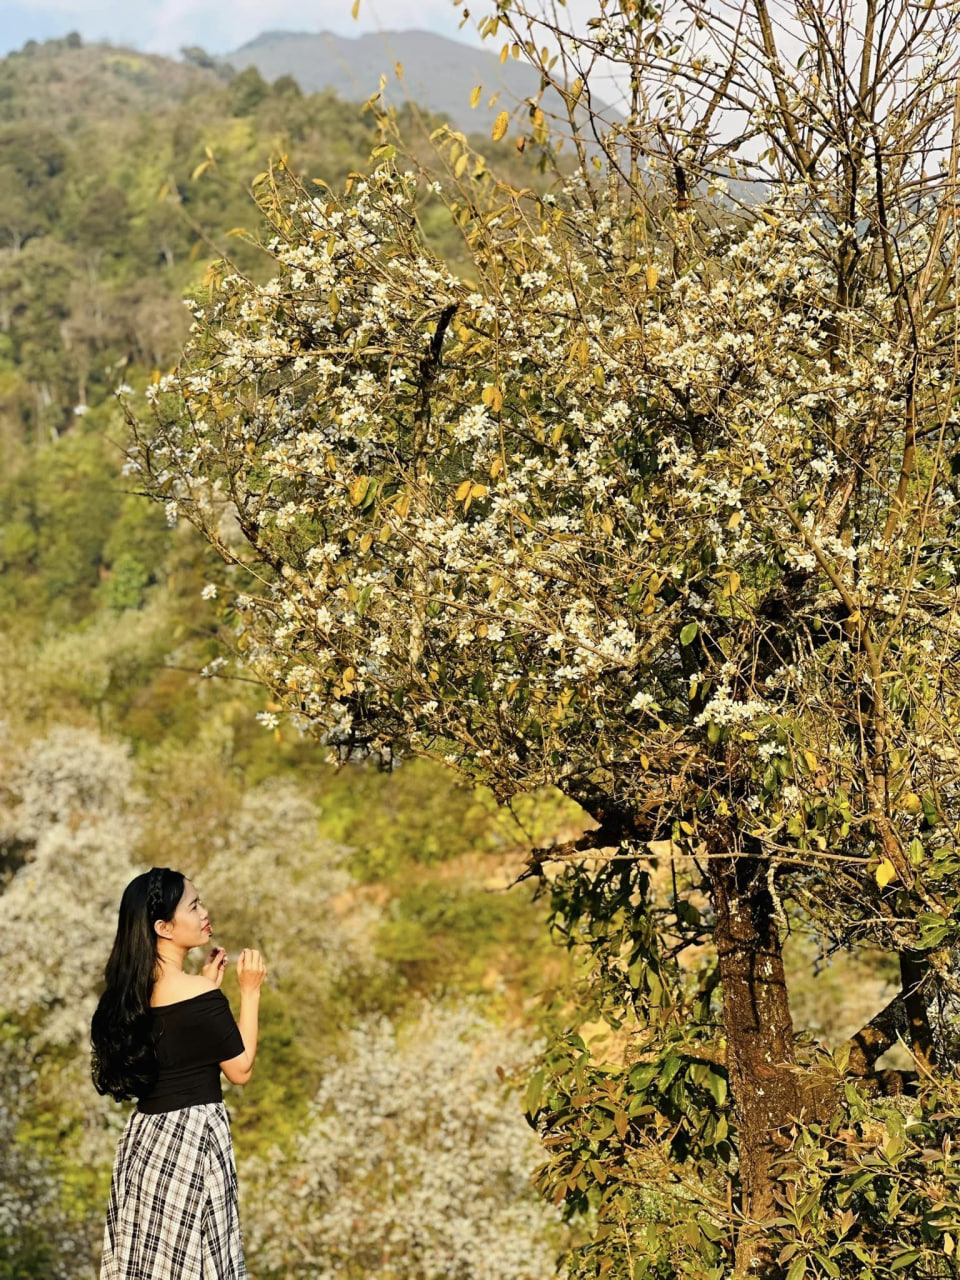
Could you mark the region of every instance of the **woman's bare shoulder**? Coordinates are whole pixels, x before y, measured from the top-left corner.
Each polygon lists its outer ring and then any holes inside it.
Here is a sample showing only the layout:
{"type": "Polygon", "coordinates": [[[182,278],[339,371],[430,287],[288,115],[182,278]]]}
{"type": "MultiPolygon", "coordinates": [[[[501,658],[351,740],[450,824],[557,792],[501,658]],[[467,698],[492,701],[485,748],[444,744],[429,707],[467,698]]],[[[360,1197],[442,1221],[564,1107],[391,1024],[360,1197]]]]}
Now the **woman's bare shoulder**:
{"type": "Polygon", "coordinates": [[[217,989],[217,984],[203,975],[181,974],[174,976],[158,980],[154,987],[151,997],[151,1006],[155,1007],[187,999],[204,991],[217,989]]]}

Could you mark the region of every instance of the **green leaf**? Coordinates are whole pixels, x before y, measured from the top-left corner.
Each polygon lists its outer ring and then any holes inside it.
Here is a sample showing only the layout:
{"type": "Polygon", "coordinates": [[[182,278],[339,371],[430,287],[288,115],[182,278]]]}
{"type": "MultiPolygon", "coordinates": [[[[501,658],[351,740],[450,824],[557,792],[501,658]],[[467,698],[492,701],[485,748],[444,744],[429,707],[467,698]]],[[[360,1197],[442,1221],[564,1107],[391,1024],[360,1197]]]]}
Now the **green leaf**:
{"type": "Polygon", "coordinates": [[[534,1116],[540,1108],[544,1079],[544,1072],[540,1068],[530,1079],[526,1090],[525,1103],[525,1110],[528,1115],[534,1116]]]}
{"type": "Polygon", "coordinates": [[[663,1001],[663,988],[658,976],[652,969],[648,968],[645,975],[648,989],[649,989],[651,1001],[654,1005],[661,1005],[663,1001]]]}
{"type": "Polygon", "coordinates": [[[682,1064],[682,1057],[671,1052],[666,1058],[660,1071],[657,1077],[657,1086],[661,1093],[665,1092],[682,1064]]]}
{"type": "Polygon", "coordinates": [[[802,1280],[806,1273],[806,1260],[802,1255],[795,1258],[788,1269],[786,1276],[786,1280],[802,1280]]]}
{"type": "Polygon", "coordinates": [[[724,1076],[718,1073],[711,1071],[707,1082],[707,1087],[719,1107],[724,1104],[727,1094],[727,1082],[724,1076]]]}
{"type": "Polygon", "coordinates": [[[917,1250],[909,1250],[897,1256],[890,1264],[890,1271],[896,1271],[901,1270],[915,1262],[922,1256],[921,1251],[917,1250]]]}
{"type": "Polygon", "coordinates": [[[698,632],[698,626],[697,622],[690,622],[684,626],[680,633],[680,644],[686,646],[690,645],[695,638],[698,632]]]}

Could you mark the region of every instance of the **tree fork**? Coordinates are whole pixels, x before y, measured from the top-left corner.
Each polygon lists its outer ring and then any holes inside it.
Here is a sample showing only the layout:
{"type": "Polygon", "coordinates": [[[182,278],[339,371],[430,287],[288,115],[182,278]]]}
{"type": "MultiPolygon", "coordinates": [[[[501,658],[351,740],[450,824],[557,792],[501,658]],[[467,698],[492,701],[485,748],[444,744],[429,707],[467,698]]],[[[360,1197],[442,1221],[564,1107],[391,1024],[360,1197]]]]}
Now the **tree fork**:
{"type": "Polygon", "coordinates": [[[764,1243],[763,1223],[777,1211],[774,1193],[777,1182],[770,1169],[780,1150],[777,1135],[801,1110],[801,1089],[794,1066],[793,1028],[783,964],[782,948],[762,860],[714,855],[709,860],[709,873],[716,919],[715,930],[727,1041],[727,1069],[738,1123],[740,1172],[739,1208],[745,1220],[736,1248],[736,1277],[774,1277],[773,1259],[764,1243]]]}

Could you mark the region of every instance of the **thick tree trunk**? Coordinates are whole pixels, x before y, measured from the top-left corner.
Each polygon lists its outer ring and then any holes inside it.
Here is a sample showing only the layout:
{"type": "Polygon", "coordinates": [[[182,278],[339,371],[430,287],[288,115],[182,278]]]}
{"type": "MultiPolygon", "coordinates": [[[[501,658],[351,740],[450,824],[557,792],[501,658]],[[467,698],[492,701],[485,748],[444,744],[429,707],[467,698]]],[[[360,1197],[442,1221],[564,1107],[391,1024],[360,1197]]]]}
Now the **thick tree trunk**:
{"type": "Polygon", "coordinates": [[[761,859],[712,856],[709,865],[716,920],[715,929],[727,1041],[727,1064],[739,1135],[739,1208],[745,1220],[737,1241],[735,1275],[753,1280],[776,1275],[769,1249],[764,1244],[763,1223],[776,1213],[771,1165],[778,1151],[777,1134],[801,1109],[801,1093],[797,1074],[789,1069],[794,1062],[793,1032],[780,940],[765,875],[766,865],[761,859]]]}

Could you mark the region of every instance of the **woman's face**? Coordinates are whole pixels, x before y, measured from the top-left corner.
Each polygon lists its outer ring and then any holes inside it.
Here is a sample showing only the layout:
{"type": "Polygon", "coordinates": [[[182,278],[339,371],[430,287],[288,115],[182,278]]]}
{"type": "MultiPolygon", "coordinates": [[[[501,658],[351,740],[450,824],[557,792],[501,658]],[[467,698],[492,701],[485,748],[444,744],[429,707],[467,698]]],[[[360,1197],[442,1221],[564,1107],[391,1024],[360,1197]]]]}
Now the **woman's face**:
{"type": "Polygon", "coordinates": [[[212,935],[208,912],[200,899],[195,887],[189,879],[185,879],[183,893],[171,921],[159,922],[158,933],[178,945],[187,948],[204,945],[212,935]]]}

